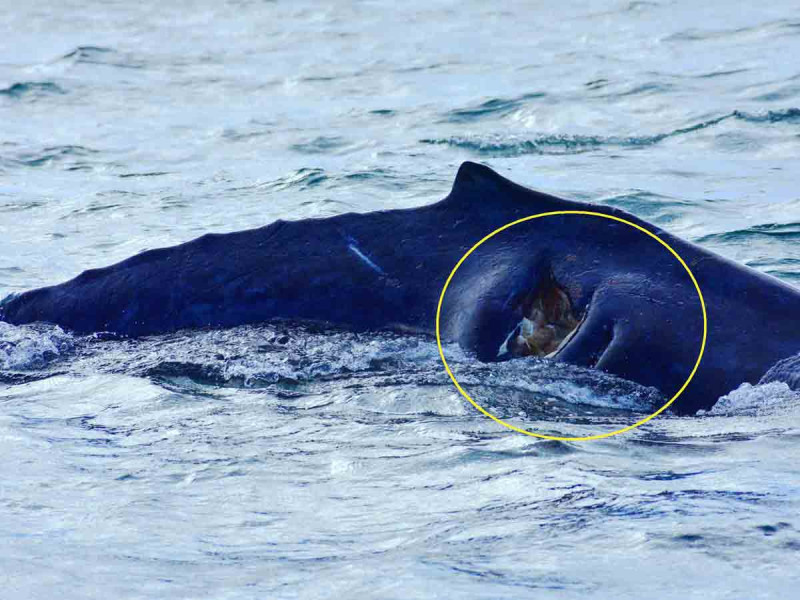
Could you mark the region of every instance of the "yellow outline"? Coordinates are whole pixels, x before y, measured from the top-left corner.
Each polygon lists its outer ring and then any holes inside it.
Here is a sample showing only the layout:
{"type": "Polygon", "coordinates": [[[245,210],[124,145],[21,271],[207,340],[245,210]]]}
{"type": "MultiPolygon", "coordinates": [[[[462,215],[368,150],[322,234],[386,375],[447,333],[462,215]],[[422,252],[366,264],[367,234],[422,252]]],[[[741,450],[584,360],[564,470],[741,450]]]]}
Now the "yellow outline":
{"type": "Polygon", "coordinates": [[[632,430],[646,423],[666,410],[685,390],[694,377],[699,366],[705,350],[708,329],[706,307],[700,287],[692,271],[678,253],[668,244],[652,232],[634,223],[618,217],[591,211],[567,210],[569,211],[555,211],[536,214],[516,220],[497,229],[487,235],[468,250],[457,263],[446,280],[439,299],[436,315],[436,336],[439,353],[446,371],[460,393],[480,412],[500,424],[514,431],[537,438],[562,441],[580,441],[606,438],[632,430]],[[646,234],[659,242],[677,259],[687,272],[697,291],[703,316],[703,335],[698,358],[689,376],[677,393],[657,411],[632,425],[608,433],[579,437],[565,437],[534,433],[512,425],[491,414],[474,401],[460,385],[451,370],[445,358],[440,335],[440,315],[445,294],[450,283],[462,263],[482,244],[500,232],[520,223],[543,217],[570,214],[596,216],[624,223],[646,234]]]}

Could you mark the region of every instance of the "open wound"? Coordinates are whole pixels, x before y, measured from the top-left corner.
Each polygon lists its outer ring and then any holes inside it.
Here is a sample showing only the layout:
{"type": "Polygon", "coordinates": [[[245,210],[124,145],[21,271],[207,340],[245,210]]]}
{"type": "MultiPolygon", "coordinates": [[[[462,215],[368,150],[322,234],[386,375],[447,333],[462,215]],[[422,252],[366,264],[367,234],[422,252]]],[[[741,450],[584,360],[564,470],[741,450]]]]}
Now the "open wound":
{"type": "Polygon", "coordinates": [[[543,356],[551,355],[567,342],[580,323],[580,319],[576,318],[573,313],[572,303],[566,291],[558,283],[549,271],[534,289],[517,297],[514,302],[514,309],[520,312],[521,320],[514,330],[510,333],[498,351],[498,357],[543,356]]]}

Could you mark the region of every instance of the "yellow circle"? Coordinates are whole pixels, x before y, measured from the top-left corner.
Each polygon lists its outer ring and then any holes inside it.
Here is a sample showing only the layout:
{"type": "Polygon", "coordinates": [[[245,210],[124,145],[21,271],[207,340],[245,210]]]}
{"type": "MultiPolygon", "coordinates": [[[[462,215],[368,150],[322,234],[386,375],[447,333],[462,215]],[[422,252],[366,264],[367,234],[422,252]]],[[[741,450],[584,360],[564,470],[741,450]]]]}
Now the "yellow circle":
{"type": "Polygon", "coordinates": [[[590,211],[567,210],[540,213],[513,221],[491,232],[470,248],[461,258],[450,273],[441,291],[436,314],[436,336],[439,353],[446,371],[460,393],[480,412],[500,424],[514,431],[534,437],[562,441],[580,441],[606,438],[632,430],[646,423],[666,410],[685,390],[694,377],[702,359],[706,344],[707,334],[707,316],[705,304],[701,290],[693,273],[686,263],[676,251],[663,240],[650,231],[636,224],[616,216],[590,211]],[[629,426],[608,433],[579,437],[565,437],[534,433],[508,423],[490,413],[474,401],[470,395],[463,389],[452,372],[445,358],[440,335],[440,315],[445,294],[450,283],[460,266],[477,248],[497,234],[517,224],[543,217],[569,214],[595,216],[620,222],[641,231],[660,243],[677,259],[687,272],[697,291],[703,316],[703,334],[699,353],[695,364],[687,379],[674,396],[654,413],[629,426]]]}

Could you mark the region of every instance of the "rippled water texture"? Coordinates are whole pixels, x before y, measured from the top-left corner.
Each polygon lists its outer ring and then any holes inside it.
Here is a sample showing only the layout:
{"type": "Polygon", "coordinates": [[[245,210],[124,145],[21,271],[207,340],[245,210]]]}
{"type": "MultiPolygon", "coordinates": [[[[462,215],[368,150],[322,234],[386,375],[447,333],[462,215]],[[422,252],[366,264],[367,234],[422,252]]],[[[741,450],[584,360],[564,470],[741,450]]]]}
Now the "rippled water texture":
{"type": "MultiPolygon", "coordinates": [[[[691,418],[660,417],[632,433],[588,444],[536,440],[504,430],[463,402],[442,370],[434,341],[413,335],[365,334],[284,323],[212,332],[184,332],[141,340],[77,337],[49,325],[0,326],[0,568],[4,598],[612,598],[791,598],[797,594],[800,541],[800,397],[777,381],[733,390],[707,414],[691,418]]],[[[795,3],[587,2],[532,3],[202,2],[18,3],[0,12],[0,295],[57,282],[144,250],[275,221],[426,204],[446,196],[458,165],[466,159],[484,162],[515,181],[561,196],[618,206],[711,250],[800,285],[800,67],[800,12],[795,3]]],[[[451,361],[471,391],[490,400],[500,416],[547,434],[586,435],[619,428],[652,411],[661,401],[652,391],[599,373],[532,360],[482,366],[450,347],[451,361]]]]}

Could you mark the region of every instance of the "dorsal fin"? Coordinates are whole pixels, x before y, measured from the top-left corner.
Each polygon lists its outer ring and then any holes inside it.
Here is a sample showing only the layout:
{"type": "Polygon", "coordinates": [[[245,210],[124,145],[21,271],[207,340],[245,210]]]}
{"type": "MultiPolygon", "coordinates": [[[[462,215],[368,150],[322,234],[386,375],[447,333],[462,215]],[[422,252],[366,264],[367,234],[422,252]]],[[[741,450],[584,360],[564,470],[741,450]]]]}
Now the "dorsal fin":
{"type": "Polygon", "coordinates": [[[450,196],[458,196],[465,192],[473,191],[476,187],[495,186],[499,186],[513,184],[508,180],[504,178],[487,166],[469,161],[465,161],[460,166],[455,179],[450,196]]]}
{"type": "Polygon", "coordinates": [[[467,161],[460,166],[451,191],[446,201],[452,206],[467,206],[474,203],[482,207],[489,205],[505,205],[516,210],[553,210],[555,206],[568,208],[573,202],[564,200],[526,188],[500,175],[487,166],[473,162],[467,161]]]}

